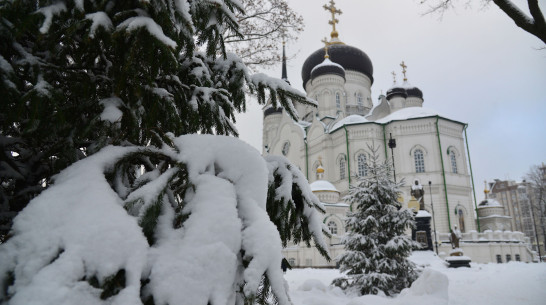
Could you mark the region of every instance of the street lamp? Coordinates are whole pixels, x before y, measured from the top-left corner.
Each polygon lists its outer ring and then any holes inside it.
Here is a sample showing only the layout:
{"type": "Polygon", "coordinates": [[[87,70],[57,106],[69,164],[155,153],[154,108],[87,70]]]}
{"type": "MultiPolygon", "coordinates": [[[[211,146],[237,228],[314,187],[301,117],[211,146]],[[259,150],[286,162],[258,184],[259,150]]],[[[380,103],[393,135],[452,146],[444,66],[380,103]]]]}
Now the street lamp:
{"type": "Polygon", "coordinates": [[[438,256],[438,248],[437,235],[435,223],[435,218],[433,205],[432,194],[431,185],[431,181],[428,182],[429,186],[429,191],[431,199],[431,205],[433,221],[434,231],[434,236],[436,249],[436,253],[438,256]]]}
{"type": "Polygon", "coordinates": [[[391,150],[391,154],[392,158],[393,168],[394,181],[396,184],[396,174],[395,170],[394,157],[393,150],[396,146],[396,140],[392,138],[392,133],[390,133],[390,137],[389,140],[388,145],[391,150]]]}

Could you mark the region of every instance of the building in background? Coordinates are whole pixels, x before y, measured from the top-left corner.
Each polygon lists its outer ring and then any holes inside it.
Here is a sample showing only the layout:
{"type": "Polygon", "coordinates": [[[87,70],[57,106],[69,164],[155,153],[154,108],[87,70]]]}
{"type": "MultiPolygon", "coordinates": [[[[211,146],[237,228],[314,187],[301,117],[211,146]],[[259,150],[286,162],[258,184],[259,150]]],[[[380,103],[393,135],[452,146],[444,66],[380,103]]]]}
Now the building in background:
{"type": "MultiPolygon", "coordinates": [[[[505,207],[505,215],[511,217],[510,227],[507,230],[523,232],[530,240],[534,251],[538,251],[540,246],[541,255],[545,255],[545,243],[544,224],[546,220],[544,217],[544,203],[540,201],[540,190],[534,187],[532,183],[528,181],[517,182],[512,180],[502,180],[497,179],[489,183],[490,191],[488,197],[497,201],[505,207]]],[[[541,167],[543,174],[543,179],[545,179],[546,165],[541,167]]]]}

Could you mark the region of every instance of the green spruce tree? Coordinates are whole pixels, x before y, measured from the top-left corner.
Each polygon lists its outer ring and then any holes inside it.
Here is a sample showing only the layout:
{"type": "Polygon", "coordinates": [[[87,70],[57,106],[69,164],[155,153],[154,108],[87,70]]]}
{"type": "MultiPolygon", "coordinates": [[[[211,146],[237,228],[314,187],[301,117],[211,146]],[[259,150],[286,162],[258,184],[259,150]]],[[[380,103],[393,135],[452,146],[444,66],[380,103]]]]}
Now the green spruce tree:
{"type": "Polygon", "coordinates": [[[354,211],[349,213],[346,221],[347,235],[343,240],[346,252],[339,257],[340,271],[345,272],[345,276],[334,280],[333,284],[349,291],[364,295],[382,292],[389,296],[393,295],[410,286],[417,276],[414,264],[407,259],[416,243],[411,238],[405,234],[405,230],[415,226],[413,214],[409,209],[403,208],[398,200],[400,193],[399,188],[403,182],[396,183],[392,180],[391,167],[387,162],[380,162],[377,148],[369,147],[370,155],[367,171],[367,176],[359,177],[357,186],[351,187],[345,201],[353,207],[354,211]]]}
{"type": "Polygon", "coordinates": [[[160,146],[169,142],[168,133],[179,135],[197,133],[237,135],[234,113],[245,110],[246,92],[257,93],[260,103],[266,103],[268,89],[274,105],[282,105],[293,118],[298,117],[290,101],[309,103],[302,94],[267,77],[250,75],[239,58],[225,52],[223,37],[226,31],[238,36],[238,26],[233,13],[242,11],[235,1],[137,1],[89,1],[85,0],[45,1],[15,0],[2,2],[0,7],[0,88],[3,95],[0,105],[0,235],[3,239],[10,230],[13,217],[26,206],[28,202],[52,182],[52,177],[71,164],[96,152],[108,145],[160,146]]]}
{"type": "Polygon", "coordinates": [[[230,295],[225,304],[290,303],[280,272],[280,245],[290,240],[309,242],[313,240],[327,257],[317,212],[321,206],[301,174],[285,162],[269,162],[270,175],[253,180],[245,177],[268,167],[255,159],[255,151],[240,143],[236,145],[227,138],[202,135],[197,140],[187,134],[237,135],[234,113],[245,110],[247,92],[255,94],[262,105],[269,99],[274,107],[282,107],[294,118],[298,117],[292,102],[313,103],[283,81],[249,73],[239,57],[225,52],[223,37],[227,30],[237,34],[238,27],[234,12],[241,11],[237,1],[225,0],[92,1],[88,0],[43,1],[13,0],[0,3],[0,87],[5,94],[5,102],[0,103],[0,165],[2,234],[7,233],[16,214],[23,210],[12,228],[13,236],[0,246],[0,303],[29,304],[30,300],[66,300],[55,293],[62,290],[76,299],[89,298],[93,303],[158,304],[179,304],[180,297],[172,284],[166,276],[177,265],[179,285],[192,288],[200,278],[187,269],[208,267],[190,259],[192,253],[168,251],[186,245],[209,246],[196,237],[188,241],[191,229],[197,224],[207,223],[212,228],[222,223],[235,231],[219,250],[206,253],[221,254],[228,248],[230,263],[214,271],[232,270],[233,276],[214,278],[194,295],[209,295],[190,304],[216,304],[215,294],[230,295]],[[242,172],[223,158],[240,155],[249,156],[258,168],[242,172]],[[225,150],[216,143],[226,143],[235,152],[206,157],[189,153],[193,148],[225,150]],[[237,213],[216,218],[198,209],[212,203],[211,212],[232,204],[237,213]],[[275,246],[279,238],[278,251],[263,252],[259,240],[275,246]],[[78,218],[63,218],[80,209],[89,209],[78,218]],[[204,196],[216,194],[222,199],[198,201],[204,196]],[[109,252],[108,265],[95,262],[109,252]],[[82,262],[77,268],[64,269],[71,262],[82,262]],[[216,285],[227,287],[231,293],[218,289],[216,285]],[[288,170],[293,177],[278,176],[288,170]],[[98,219],[94,213],[108,210],[98,219]],[[24,209],[33,197],[35,203],[24,209]],[[41,289],[45,284],[56,289],[41,289]],[[60,275],[51,277],[49,271],[60,275]]]}

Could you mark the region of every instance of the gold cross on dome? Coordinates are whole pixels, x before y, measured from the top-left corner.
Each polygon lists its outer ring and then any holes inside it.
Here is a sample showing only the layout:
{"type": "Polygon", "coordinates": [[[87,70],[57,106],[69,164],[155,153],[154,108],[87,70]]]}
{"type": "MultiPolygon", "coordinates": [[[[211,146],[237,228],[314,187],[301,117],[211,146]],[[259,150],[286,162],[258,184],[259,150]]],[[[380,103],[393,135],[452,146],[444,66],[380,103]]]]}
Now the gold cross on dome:
{"type": "Polygon", "coordinates": [[[320,42],[322,42],[326,45],[324,47],[325,53],[324,58],[329,58],[328,49],[328,48],[330,44],[327,39],[326,37],[320,42]]]}
{"type": "Polygon", "coordinates": [[[333,38],[337,38],[338,37],[338,33],[336,30],[335,24],[340,22],[339,21],[339,20],[335,18],[335,14],[341,15],[342,13],[343,12],[335,7],[335,2],[332,0],[330,0],[330,5],[324,5],[323,8],[328,11],[330,11],[332,16],[330,17],[332,18],[329,22],[330,25],[332,25],[333,29],[331,33],[331,37],[333,38]]]}
{"type": "Polygon", "coordinates": [[[404,81],[407,81],[406,73],[407,71],[406,69],[407,67],[404,62],[403,60],[402,63],[400,65],[402,68],[402,72],[404,76],[404,81]]]}

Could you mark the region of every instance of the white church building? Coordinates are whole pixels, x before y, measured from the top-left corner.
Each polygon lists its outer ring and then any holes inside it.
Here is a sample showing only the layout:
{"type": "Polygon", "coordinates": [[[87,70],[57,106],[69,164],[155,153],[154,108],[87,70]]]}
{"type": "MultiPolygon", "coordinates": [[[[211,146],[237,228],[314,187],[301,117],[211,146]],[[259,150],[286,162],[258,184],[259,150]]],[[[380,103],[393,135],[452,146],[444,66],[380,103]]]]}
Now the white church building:
{"type": "MultiPolygon", "coordinates": [[[[407,82],[405,63],[401,64],[404,77],[402,83],[395,82],[385,95],[379,95],[376,104],[372,102],[373,67],[372,62],[365,52],[341,41],[335,28],[337,10],[332,0],[330,6],[324,7],[332,13],[333,30],[329,41],[323,41],[327,47],[314,51],[306,60],[302,68],[303,83],[307,96],[318,102],[318,108],[298,104],[297,110],[302,120],[295,122],[282,110],[268,106],[264,107],[263,137],[263,154],[284,155],[305,174],[318,198],[325,204],[326,210],[323,220],[333,233],[330,250],[333,258],[343,251],[340,239],[344,233],[344,217],[353,208],[342,202],[343,196],[347,194],[350,185],[355,185],[357,177],[367,175],[366,160],[370,159],[368,146],[378,147],[382,158],[393,161],[397,180],[404,179],[406,183],[400,198],[406,206],[411,197],[409,188],[416,181],[425,188],[425,209],[433,215],[439,252],[449,253],[451,247],[447,238],[449,231],[456,226],[463,232],[461,247],[474,262],[497,262],[498,255],[516,257],[523,261],[532,261],[532,255],[523,237],[516,232],[507,235],[503,232],[492,234],[481,233],[476,217],[477,206],[473,189],[466,133],[467,124],[450,118],[424,107],[423,91],[407,82]],[[388,142],[393,138],[396,146],[391,149],[388,142]]],[[[335,266],[335,260],[327,263],[313,247],[290,245],[284,252],[285,256],[294,267],[322,267],[335,266]]],[[[287,80],[285,57],[283,63],[283,79],[287,80]]]]}

